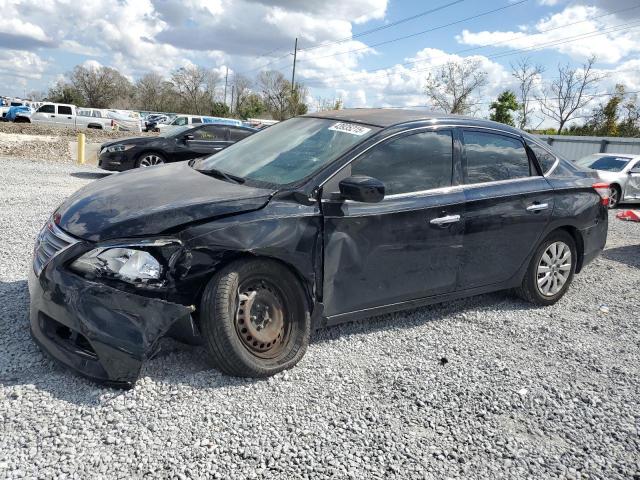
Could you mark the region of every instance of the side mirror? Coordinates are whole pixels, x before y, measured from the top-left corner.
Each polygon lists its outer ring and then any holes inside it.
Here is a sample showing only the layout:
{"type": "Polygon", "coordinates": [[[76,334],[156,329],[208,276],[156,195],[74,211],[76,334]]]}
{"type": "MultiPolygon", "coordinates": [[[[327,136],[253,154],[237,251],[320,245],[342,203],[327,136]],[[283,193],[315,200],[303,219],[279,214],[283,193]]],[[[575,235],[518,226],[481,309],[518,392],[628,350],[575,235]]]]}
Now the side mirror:
{"type": "Polygon", "coordinates": [[[352,176],[344,179],[339,183],[339,188],[341,196],[345,199],[351,200],[359,202],[374,203],[380,202],[385,197],[385,186],[380,180],[366,176],[352,176]]]}
{"type": "Polygon", "coordinates": [[[183,136],[183,139],[185,142],[190,140],[194,140],[194,138],[195,138],[193,134],[187,134],[183,136]]]}
{"type": "Polygon", "coordinates": [[[629,174],[632,175],[640,175],[640,167],[635,167],[629,171],[629,174]]]}

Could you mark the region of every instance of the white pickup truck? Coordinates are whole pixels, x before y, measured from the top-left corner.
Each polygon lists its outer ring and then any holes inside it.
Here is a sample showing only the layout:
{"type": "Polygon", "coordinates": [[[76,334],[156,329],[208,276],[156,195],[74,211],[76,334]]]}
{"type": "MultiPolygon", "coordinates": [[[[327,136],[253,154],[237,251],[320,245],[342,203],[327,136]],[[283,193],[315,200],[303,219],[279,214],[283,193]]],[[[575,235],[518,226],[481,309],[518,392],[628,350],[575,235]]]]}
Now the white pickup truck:
{"type": "Polygon", "coordinates": [[[31,123],[43,124],[43,125],[75,128],[80,129],[84,128],[103,129],[113,129],[113,120],[102,115],[102,111],[95,109],[79,109],[74,105],[64,104],[44,103],[31,115],[30,119],[31,123]]]}

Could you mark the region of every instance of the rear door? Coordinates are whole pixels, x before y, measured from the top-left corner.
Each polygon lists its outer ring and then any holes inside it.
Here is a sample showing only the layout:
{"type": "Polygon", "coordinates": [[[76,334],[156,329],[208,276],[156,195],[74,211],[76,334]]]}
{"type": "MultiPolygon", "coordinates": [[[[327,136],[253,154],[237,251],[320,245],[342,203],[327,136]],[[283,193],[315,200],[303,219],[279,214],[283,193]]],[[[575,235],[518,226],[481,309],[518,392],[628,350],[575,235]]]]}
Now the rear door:
{"type": "Polygon", "coordinates": [[[455,289],[461,260],[464,225],[464,196],[461,188],[453,182],[453,160],[459,153],[450,129],[430,130],[394,136],[368,150],[335,175],[323,188],[322,208],[324,220],[324,261],[323,300],[326,316],[337,316],[450,292],[455,289]],[[351,175],[364,175],[376,178],[385,184],[386,196],[380,203],[367,203],[344,200],[339,196],[338,181],[351,175]]]}
{"type": "Polygon", "coordinates": [[[75,120],[73,115],[73,111],[71,106],[61,105],[57,105],[56,108],[57,110],[55,119],[55,123],[60,125],[67,126],[71,126],[75,125],[75,120]]]}
{"type": "Polygon", "coordinates": [[[516,274],[538,243],[551,217],[554,199],[552,187],[539,172],[532,153],[526,149],[522,139],[518,136],[488,129],[460,128],[463,145],[462,161],[464,182],[465,212],[464,256],[460,280],[460,289],[467,289],[506,282],[516,274]]]}

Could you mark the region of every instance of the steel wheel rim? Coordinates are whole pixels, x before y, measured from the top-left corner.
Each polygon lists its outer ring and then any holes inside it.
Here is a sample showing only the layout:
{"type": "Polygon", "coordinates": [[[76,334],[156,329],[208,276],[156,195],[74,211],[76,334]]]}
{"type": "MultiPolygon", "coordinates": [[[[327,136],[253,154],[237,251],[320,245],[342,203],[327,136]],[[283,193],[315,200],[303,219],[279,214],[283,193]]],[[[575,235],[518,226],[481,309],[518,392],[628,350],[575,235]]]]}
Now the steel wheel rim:
{"type": "Polygon", "coordinates": [[[561,241],[557,241],[548,245],[540,258],[536,271],[536,284],[539,292],[543,295],[549,297],[557,295],[565,286],[571,274],[572,262],[572,257],[571,250],[567,244],[561,241]]]}
{"type": "Polygon", "coordinates": [[[144,156],[140,162],[140,166],[143,167],[154,166],[159,165],[164,163],[163,159],[156,155],[151,154],[151,155],[144,156]]]}
{"type": "Polygon", "coordinates": [[[612,208],[616,206],[618,202],[618,190],[615,188],[611,188],[609,192],[609,204],[610,208],[612,208]]]}
{"type": "Polygon", "coordinates": [[[252,354],[261,358],[274,358],[282,352],[289,336],[290,324],[282,293],[279,288],[270,282],[262,279],[244,281],[238,289],[237,298],[237,308],[235,318],[235,326],[238,337],[245,348],[252,354]]]}

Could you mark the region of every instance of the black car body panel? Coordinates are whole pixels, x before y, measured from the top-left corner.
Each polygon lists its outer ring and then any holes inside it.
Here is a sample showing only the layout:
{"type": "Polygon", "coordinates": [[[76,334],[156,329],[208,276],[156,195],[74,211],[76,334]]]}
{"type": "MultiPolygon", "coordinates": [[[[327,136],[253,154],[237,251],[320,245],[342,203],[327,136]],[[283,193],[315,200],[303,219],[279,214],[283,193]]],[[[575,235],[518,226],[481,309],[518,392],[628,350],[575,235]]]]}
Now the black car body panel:
{"type": "Polygon", "coordinates": [[[256,129],[245,127],[220,125],[209,123],[190,128],[181,129],[179,135],[173,136],[156,136],[138,137],[119,139],[102,144],[98,156],[98,166],[104,170],[115,171],[123,171],[136,168],[138,160],[145,155],[151,153],[160,154],[166,163],[183,161],[213,154],[233,144],[238,135],[231,135],[230,130],[248,135],[255,133],[256,129]],[[127,150],[115,152],[111,152],[107,149],[117,145],[129,146],[127,150]]]}
{"type": "Polygon", "coordinates": [[[117,238],[135,237],[158,234],[184,224],[262,208],[275,191],[230,183],[197,172],[184,161],[162,167],[152,167],[106,178],[88,185],[67,199],[58,209],[55,214],[59,226],[71,235],[94,242],[117,238]]]}
{"type": "MultiPolygon", "coordinates": [[[[587,173],[558,168],[545,172],[530,151],[531,176],[524,179],[465,185],[465,148],[457,130],[468,127],[489,129],[520,137],[520,131],[488,121],[423,114],[365,110],[323,113],[312,116],[385,127],[299,184],[273,188],[240,184],[206,175],[185,163],[154,167],[97,181],[71,196],[53,215],[58,228],[75,238],[62,252],[51,256],[38,275],[30,275],[31,324],[34,337],[51,355],[80,373],[98,380],[130,386],[139,373],[141,362],[152,354],[159,339],[177,325],[185,326],[190,336],[197,336],[198,312],[195,308],[210,277],[222,267],[237,258],[271,258],[288,267],[302,283],[315,327],[319,327],[466,296],[519,286],[537,244],[558,227],[573,235],[579,252],[577,271],[598,255],[606,243],[608,213],[587,173]],[[339,179],[348,174],[352,160],[400,132],[445,127],[453,131],[451,186],[411,194],[389,195],[377,204],[341,200],[335,193],[339,179]],[[170,235],[176,242],[166,257],[170,274],[163,285],[141,287],[105,279],[87,279],[69,270],[69,263],[79,255],[111,241],[130,243],[160,235],[170,235]],[[80,346],[90,345],[95,357],[88,358],[86,350],[74,353],[78,342],[75,332],[81,335],[80,346]],[[459,221],[441,224],[437,220],[457,216],[459,221]],[[63,325],[60,336],[46,324],[63,325]],[[527,210],[533,205],[545,205],[544,209],[527,210]],[[69,346],[68,331],[76,347],[69,346]]],[[[37,251],[45,240],[38,240],[37,251]]]]}

